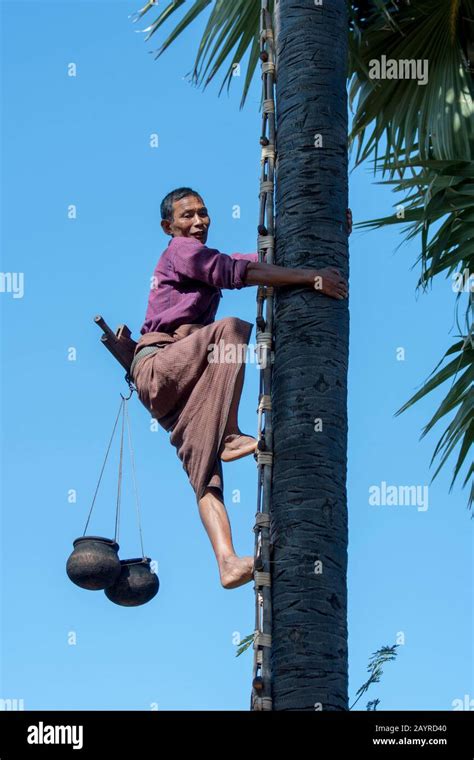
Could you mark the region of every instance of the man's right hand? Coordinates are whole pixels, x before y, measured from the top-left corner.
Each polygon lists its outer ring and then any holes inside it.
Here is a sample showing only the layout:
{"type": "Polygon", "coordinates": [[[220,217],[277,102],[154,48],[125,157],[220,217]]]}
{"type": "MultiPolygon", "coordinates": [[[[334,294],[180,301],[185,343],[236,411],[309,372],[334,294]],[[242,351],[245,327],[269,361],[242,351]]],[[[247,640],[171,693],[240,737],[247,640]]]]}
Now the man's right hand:
{"type": "Polygon", "coordinates": [[[312,286],[318,291],[324,294],[337,299],[348,298],[348,287],[347,282],[340,273],[338,269],[334,267],[327,267],[320,270],[312,270],[311,274],[312,278],[312,286]]]}

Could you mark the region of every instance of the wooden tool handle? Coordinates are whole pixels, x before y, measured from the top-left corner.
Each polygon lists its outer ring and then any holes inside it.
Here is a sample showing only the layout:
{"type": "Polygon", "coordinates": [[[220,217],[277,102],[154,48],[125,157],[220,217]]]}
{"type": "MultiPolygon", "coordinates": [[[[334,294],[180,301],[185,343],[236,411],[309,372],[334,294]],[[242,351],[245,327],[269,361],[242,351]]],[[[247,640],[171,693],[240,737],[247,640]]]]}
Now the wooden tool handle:
{"type": "Polygon", "coordinates": [[[95,323],[101,328],[104,334],[100,337],[103,343],[115,358],[128,372],[132,362],[137,342],[132,339],[130,329],[124,324],[119,325],[115,333],[112,330],[107,324],[100,314],[94,318],[95,323]]]}

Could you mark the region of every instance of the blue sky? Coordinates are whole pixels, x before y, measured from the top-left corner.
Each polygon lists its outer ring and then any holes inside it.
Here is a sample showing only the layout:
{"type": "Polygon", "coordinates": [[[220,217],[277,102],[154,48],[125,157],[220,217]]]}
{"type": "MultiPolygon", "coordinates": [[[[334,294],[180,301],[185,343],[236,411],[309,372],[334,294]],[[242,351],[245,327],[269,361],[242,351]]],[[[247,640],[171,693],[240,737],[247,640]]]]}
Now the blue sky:
{"type": "MultiPolygon", "coordinates": [[[[198,514],[192,489],[164,430],[150,431],[150,416],[134,394],[130,408],[146,554],[158,562],[160,592],[149,604],[129,610],[112,604],[102,592],[85,591],[71,584],[64,570],[74,539],[82,534],[120,398],[127,388],[121,369],[103,347],[92,317],[99,312],[113,328],[126,321],[136,340],[144,318],[150,277],[167,240],[159,224],[159,202],[171,188],[187,184],[201,191],[213,217],[208,244],[226,253],[255,251],[258,208],[260,79],[257,75],[244,110],[240,112],[241,82],[236,77],[230,95],[217,96],[220,79],[203,93],[183,78],[191,69],[204,21],[200,21],[155,62],[152,53],[164,39],[163,31],[146,43],[141,33],[153,16],[133,25],[129,17],[141,4],[114,2],[2,2],[2,161],[2,272],[24,272],[24,297],[2,292],[2,543],[1,698],[23,699],[24,709],[248,710],[252,668],[251,651],[236,659],[234,640],[254,630],[254,584],[230,591],[220,587],[215,558],[198,514]],[[77,219],[68,219],[68,205],[77,205],[77,219]],[[159,148],[150,148],[150,134],[159,135],[159,148]],[[71,61],[77,65],[77,77],[66,75],[71,61]],[[77,503],[68,503],[69,489],[77,490],[77,503]],[[234,204],[241,205],[241,219],[231,216],[234,204]],[[72,346],[77,360],[67,360],[72,346]]],[[[358,710],[376,696],[384,710],[451,710],[455,699],[473,698],[472,525],[460,484],[449,494],[452,463],[429,487],[429,507],[369,505],[369,487],[382,484],[428,486],[434,471],[428,464],[443,428],[438,425],[422,442],[418,436],[447,390],[443,389],[396,418],[393,414],[421,385],[457,335],[451,282],[440,280],[426,295],[416,294],[418,244],[396,248],[402,238],[393,230],[354,233],[351,240],[348,501],[350,522],[349,587],[350,700],[365,679],[369,655],[404,636],[396,662],[387,665],[382,679],[357,705],[358,710]],[[406,352],[404,361],[396,359],[399,346],[406,352]]],[[[238,553],[252,553],[256,487],[256,462],[250,457],[224,466],[226,501],[238,553]],[[229,496],[240,488],[241,502],[234,505],[229,496]]],[[[351,174],[350,203],[356,221],[387,214],[395,201],[388,189],[373,184],[368,166],[351,174]]],[[[91,534],[113,536],[117,452],[114,448],[92,517],[91,534]]],[[[120,556],[140,554],[129,466],[125,463],[120,556]]],[[[254,323],[256,290],[225,291],[217,318],[233,314],[254,323]]],[[[249,364],[241,404],[240,429],[256,433],[258,370],[249,364]]]]}

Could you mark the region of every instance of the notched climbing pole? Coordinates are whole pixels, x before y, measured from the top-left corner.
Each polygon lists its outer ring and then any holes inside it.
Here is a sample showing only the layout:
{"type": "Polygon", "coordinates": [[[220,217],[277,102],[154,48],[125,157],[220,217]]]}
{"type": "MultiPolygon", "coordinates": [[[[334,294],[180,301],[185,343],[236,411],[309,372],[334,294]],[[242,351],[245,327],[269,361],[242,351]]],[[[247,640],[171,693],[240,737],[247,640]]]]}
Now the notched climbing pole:
{"type": "MultiPolygon", "coordinates": [[[[271,673],[271,654],[272,634],[270,515],[273,453],[273,438],[271,414],[271,388],[273,353],[273,302],[274,290],[272,286],[258,286],[256,327],[257,357],[260,367],[260,388],[259,393],[257,446],[256,457],[258,470],[257,507],[255,527],[255,607],[254,656],[251,701],[251,710],[259,711],[272,710],[271,673]]],[[[274,178],[276,153],[275,104],[274,92],[276,79],[272,17],[268,9],[268,0],[262,0],[260,23],[260,54],[262,77],[262,99],[263,103],[262,128],[260,143],[262,147],[261,156],[260,200],[258,234],[258,257],[260,262],[274,264],[274,178]]]]}

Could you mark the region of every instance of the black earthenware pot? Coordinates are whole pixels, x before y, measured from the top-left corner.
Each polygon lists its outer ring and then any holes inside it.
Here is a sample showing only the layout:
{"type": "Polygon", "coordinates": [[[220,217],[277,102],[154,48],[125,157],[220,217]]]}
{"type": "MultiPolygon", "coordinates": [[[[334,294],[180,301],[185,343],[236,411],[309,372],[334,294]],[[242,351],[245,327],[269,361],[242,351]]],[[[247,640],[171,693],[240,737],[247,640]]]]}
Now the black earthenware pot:
{"type": "Polygon", "coordinates": [[[104,592],[108,599],[119,605],[131,607],[144,604],[151,600],[157,593],[159,588],[159,580],[157,575],[150,569],[151,558],[138,558],[121,560],[122,569],[120,575],[114,584],[106,588],[104,592]]]}
{"type": "Polygon", "coordinates": [[[85,536],[76,539],[73,543],[74,549],[67,561],[66,570],[68,576],[72,582],[81,587],[90,590],[102,590],[114,583],[121,573],[121,564],[117,554],[119,546],[114,540],[96,536],[85,536]]]}

